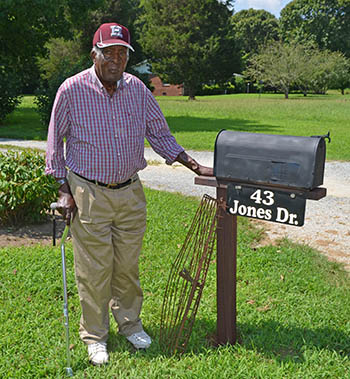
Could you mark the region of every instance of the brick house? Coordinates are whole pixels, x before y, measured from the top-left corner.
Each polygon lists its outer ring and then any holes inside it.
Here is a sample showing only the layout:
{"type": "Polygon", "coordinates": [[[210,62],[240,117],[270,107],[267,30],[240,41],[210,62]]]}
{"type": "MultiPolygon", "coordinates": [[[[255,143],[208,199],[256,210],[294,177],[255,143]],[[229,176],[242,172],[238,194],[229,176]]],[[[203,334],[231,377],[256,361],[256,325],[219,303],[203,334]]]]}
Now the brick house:
{"type": "Polygon", "coordinates": [[[151,83],[154,88],[152,92],[154,96],[183,96],[183,92],[184,88],[183,84],[178,85],[174,85],[166,83],[163,83],[159,76],[153,75],[151,75],[150,80],[151,83]]]}
{"type": "Polygon", "coordinates": [[[150,69],[150,65],[145,60],[133,66],[133,69],[143,74],[149,74],[151,84],[154,88],[152,92],[154,96],[184,96],[184,88],[183,84],[176,85],[165,83],[163,83],[159,76],[152,73],[150,69]]]}

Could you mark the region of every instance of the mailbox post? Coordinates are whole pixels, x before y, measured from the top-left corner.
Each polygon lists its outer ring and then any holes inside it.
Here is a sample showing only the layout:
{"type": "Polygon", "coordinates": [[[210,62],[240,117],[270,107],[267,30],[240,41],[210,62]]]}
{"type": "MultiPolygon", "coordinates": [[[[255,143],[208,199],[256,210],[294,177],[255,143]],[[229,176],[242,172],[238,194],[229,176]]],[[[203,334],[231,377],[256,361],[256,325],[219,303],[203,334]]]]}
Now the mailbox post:
{"type": "Polygon", "coordinates": [[[214,164],[214,177],[195,177],[195,184],[215,187],[219,206],[217,233],[217,345],[235,344],[237,340],[236,313],[237,227],[237,215],[254,218],[296,226],[302,226],[304,222],[305,206],[306,199],[318,200],[326,196],[326,189],[316,187],[323,183],[325,159],[325,138],[330,136],[304,137],[268,135],[250,133],[222,131],[218,134],[215,145],[214,164]]]}
{"type": "Polygon", "coordinates": [[[216,178],[199,176],[195,178],[195,184],[216,187],[216,195],[219,202],[219,214],[217,226],[217,330],[216,341],[217,345],[231,344],[235,344],[237,340],[236,313],[236,299],[237,243],[237,216],[229,214],[225,209],[226,205],[227,189],[227,185],[218,184],[216,178]]]}
{"type": "Polygon", "coordinates": [[[227,343],[231,344],[235,344],[237,339],[236,316],[236,289],[237,245],[237,216],[228,214],[225,209],[227,188],[223,188],[217,187],[217,198],[223,206],[219,208],[219,215],[217,227],[217,317],[217,344],[222,345],[227,343]]]}

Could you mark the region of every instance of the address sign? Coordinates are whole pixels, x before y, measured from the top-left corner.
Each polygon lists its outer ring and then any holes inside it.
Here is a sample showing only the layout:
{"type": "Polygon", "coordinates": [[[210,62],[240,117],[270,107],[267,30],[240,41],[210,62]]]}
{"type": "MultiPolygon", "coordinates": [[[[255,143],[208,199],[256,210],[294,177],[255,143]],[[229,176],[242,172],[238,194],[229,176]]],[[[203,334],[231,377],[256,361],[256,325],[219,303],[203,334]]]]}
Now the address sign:
{"type": "Polygon", "coordinates": [[[296,226],[303,226],[304,222],[306,199],[296,193],[278,190],[244,186],[230,183],[227,188],[227,210],[230,214],[235,215],[254,218],[266,221],[276,222],[296,226]]]}

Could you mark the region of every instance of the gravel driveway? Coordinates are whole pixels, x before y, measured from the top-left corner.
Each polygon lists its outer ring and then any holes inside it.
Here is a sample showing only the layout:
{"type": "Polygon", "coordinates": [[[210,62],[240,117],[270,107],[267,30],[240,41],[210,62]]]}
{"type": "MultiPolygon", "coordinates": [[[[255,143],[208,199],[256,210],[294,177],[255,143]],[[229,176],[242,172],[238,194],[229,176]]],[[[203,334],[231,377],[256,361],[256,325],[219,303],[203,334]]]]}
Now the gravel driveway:
{"type": "MultiPolygon", "coordinates": [[[[297,242],[309,245],[319,250],[331,260],[343,263],[345,268],[350,271],[350,162],[326,162],[325,179],[323,187],[327,187],[327,196],[319,201],[307,200],[305,222],[301,228],[280,224],[261,221],[255,221],[265,228],[267,234],[266,243],[272,243],[276,240],[285,237],[297,242]]],[[[139,174],[145,186],[156,189],[181,193],[187,195],[200,197],[205,193],[215,197],[215,188],[194,185],[194,173],[177,163],[172,166],[164,165],[164,160],[147,147],[145,157],[151,164],[139,174]]],[[[20,141],[0,139],[0,144],[10,144],[23,147],[31,147],[46,150],[46,142],[36,141],[20,141]]],[[[201,152],[189,151],[187,152],[203,165],[213,166],[213,152],[201,152]]]]}
{"type": "MultiPolygon", "coordinates": [[[[266,229],[267,237],[263,243],[272,243],[276,240],[286,237],[296,242],[306,244],[319,250],[331,260],[343,263],[346,269],[350,272],[350,162],[326,162],[325,179],[323,187],[327,188],[327,197],[317,201],[308,200],[306,206],[305,223],[303,227],[297,227],[262,221],[255,221],[266,229]]],[[[194,185],[194,173],[176,163],[172,167],[164,164],[156,165],[151,165],[141,172],[140,176],[145,185],[152,188],[181,193],[193,196],[201,196],[205,193],[215,197],[215,188],[194,185]]],[[[213,152],[199,152],[187,151],[191,155],[201,163],[209,166],[213,166],[213,152]]],[[[147,153],[147,159],[163,161],[151,151],[147,153]]]]}

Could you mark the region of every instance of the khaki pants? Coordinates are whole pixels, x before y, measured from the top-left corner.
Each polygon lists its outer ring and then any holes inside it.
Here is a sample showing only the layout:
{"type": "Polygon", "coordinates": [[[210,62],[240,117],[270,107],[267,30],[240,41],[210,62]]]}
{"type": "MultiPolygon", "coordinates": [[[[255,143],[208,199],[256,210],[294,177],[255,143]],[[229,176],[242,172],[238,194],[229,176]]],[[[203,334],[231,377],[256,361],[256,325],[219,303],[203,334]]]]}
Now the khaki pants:
{"type": "Polygon", "coordinates": [[[76,279],[82,312],[80,324],[80,337],[85,343],[106,342],[108,337],[109,327],[109,307],[119,327],[119,333],[126,336],[142,330],[140,315],[143,297],[139,279],[138,260],[142,245],[142,241],[146,226],[146,201],[141,183],[139,179],[127,186],[119,189],[110,189],[96,185],[81,178],[69,171],[68,180],[78,210],[71,225],[71,230],[73,241],[76,279]]]}

